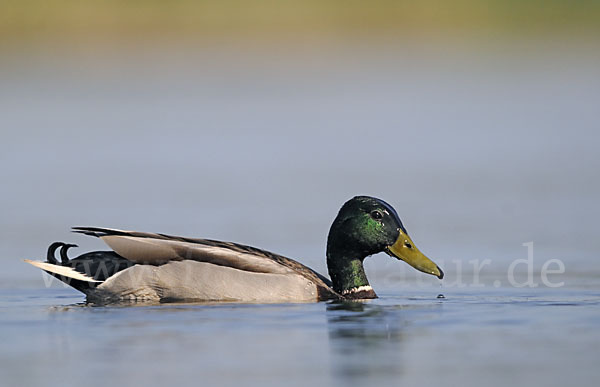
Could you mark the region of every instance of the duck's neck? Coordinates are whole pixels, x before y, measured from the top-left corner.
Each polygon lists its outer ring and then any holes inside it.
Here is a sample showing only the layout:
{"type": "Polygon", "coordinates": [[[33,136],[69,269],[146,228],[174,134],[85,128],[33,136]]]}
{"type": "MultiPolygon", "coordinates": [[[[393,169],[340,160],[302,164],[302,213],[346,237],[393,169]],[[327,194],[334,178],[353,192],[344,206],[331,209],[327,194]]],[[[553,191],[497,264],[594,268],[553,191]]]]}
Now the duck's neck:
{"type": "Polygon", "coordinates": [[[327,259],[328,271],[332,281],[334,290],[345,297],[353,299],[366,299],[377,298],[377,296],[371,287],[366,276],[363,265],[364,257],[354,258],[355,254],[333,249],[328,249],[327,254],[327,259]]]}

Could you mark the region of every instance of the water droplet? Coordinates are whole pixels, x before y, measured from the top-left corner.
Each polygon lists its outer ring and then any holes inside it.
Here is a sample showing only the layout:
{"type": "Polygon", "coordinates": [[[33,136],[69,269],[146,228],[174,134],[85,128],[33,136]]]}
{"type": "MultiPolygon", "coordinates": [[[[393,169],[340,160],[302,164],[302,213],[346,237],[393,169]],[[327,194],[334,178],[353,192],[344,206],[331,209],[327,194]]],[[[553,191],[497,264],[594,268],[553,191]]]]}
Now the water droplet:
{"type": "Polygon", "coordinates": [[[445,296],[442,294],[438,294],[437,298],[440,299],[445,299],[445,296]]]}

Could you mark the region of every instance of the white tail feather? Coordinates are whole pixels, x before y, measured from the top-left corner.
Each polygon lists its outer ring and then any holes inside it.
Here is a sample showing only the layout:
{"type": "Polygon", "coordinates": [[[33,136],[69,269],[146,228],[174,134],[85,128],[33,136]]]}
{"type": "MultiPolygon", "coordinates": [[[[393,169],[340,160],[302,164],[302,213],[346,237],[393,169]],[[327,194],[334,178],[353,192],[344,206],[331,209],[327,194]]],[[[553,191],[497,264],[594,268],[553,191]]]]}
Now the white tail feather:
{"type": "Polygon", "coordinates": [[[89,282],[103,282],[94,279],[79,272],[70,267],[52,264],[46,262],[36,261],[25,259],[24,261],[30,264],[43,270],[74,279],[89,282]]]}

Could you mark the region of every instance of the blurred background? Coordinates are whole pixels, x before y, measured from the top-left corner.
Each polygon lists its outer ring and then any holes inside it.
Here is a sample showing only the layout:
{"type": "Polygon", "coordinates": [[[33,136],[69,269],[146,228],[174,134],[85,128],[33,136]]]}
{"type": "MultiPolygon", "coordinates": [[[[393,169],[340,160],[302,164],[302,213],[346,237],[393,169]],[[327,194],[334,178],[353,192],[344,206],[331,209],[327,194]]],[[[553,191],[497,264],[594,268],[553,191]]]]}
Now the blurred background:
{"type": "MultiPolygon", "coordinates": [[[[41,272],[23,263],[22,258],[43,259],[49,242],[60,240],[78,243],[83,250],[104,248],[100,241],[68,233],[74,225],[102,226],[235,241],[271,250],[297,259],[324,273],[327,231],[341,204],[356,194],[380,196],[396,208],[417,246],[445,269],[447,287],[473,271],[469,260],[492,260],[481,273],[485,285],[496,279],[505,284],[508,265],[516,259],[527,258],[526,242],[534,241],[536,271],[550,258],[565,262],[565,275],[554,277],[570,286],[586,286],[599,275],[597,225],[599,206],[600,1],[591,1],[319,1],[149,1],[3,0],[0,6],[0,209],[0,288],[44,287],[41,272]]],[[[366,261],[373,287],[395,289],[403,282],[418,279],[420,275],[381,255],[366,261]]],[[[434,277],[421,280],[438,286],[434,277]]]]}

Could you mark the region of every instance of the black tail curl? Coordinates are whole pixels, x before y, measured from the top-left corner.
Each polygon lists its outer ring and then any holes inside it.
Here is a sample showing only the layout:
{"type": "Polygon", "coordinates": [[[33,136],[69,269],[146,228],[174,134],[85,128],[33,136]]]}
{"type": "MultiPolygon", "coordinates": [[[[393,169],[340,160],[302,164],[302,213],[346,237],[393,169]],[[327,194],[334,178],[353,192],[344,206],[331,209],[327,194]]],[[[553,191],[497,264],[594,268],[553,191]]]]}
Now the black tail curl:
{"type": "Polygon", "coordinates": [[[70,261],[67,254],[68,249],[72,247],[79,247],[75,244],[69,244],[61,242],[54,242],[48,247],[47,254],[47,262],[54,264],[59,264],[55,257],[56,250],[60,247],[60,251],[61,263],[64,266],[68,266],[70,261]]]}
{"type": "MultiPolygon", "coordinates": [[[[113,251],[96,251],[85,253],[73,259],[69,259],[67,253],[70,248],[79,246],[73,244],[69,244],[62,242],[54,242],[48,247],[47,254],[47,262],[56,265],[71,267],[73,269],[97,281],[104,281],[118,272],[126,269],[134,265],[134,263],[122,257],[113,251]],[[61,263],[55,257],[56,250],[60,248],[61,263]]],[[[81,291],[87,289],[96,287],[99,283],[87,282],[66,277],[54,273],[48,272],[50,274],[71,286],[81,291]]]]}

